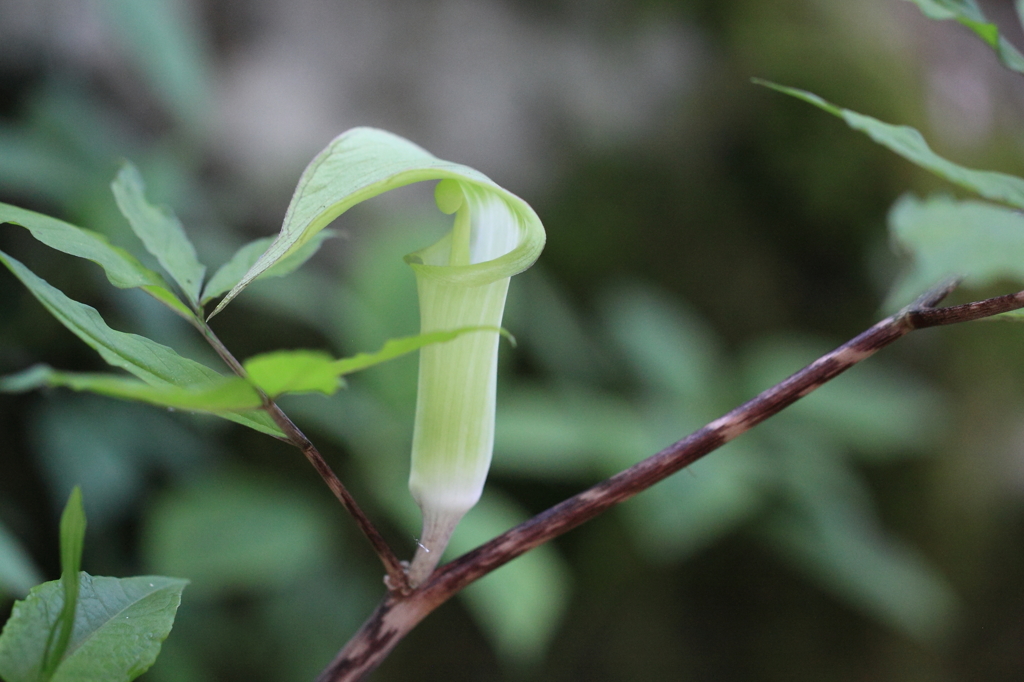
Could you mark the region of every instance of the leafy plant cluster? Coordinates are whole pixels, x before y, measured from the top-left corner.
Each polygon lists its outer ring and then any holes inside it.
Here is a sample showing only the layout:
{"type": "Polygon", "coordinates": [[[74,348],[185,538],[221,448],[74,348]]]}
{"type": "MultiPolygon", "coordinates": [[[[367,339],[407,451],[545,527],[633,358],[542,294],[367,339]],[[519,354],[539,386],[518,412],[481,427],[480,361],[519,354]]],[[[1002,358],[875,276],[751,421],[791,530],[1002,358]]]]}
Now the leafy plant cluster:
{"type": "MultiPolygon", "coordinates": [[[[955,613],[955,598],[943,579],[907,546],[882,532],[857,465],[923,447],[941,404],[932,390],[879,368],[866,367],[778,417],[741,442],[656,487],[622,509],[632,542],[655,561],[677,561],[736,528],[743,528],[845,601],[926,642],[939,635],[955,613]]],[[[543,381],[515,381],[506,392],[497,428],[495,472],[506,479],[572,485],[617,472],[801,365],[821,348],[817,340],[781,338],[746,348],[733,368],[722,359],[720,342],[695,313],[638,284],[609,288],[596,321],[582,319],[543,273],[533,272],[513,294],[508,322],[543,381]],[[611,387],[628,385],[629,399],[611,387]]],[[[328,567],[333,534],[320,509],[285,488],[229,469],[164,495],[147,520],[147,564],[192,580],[198,613],[217,614],[216,599],[240,588],[264,592],[260,612],[329,613],[340,622],[366,609],[328,567]]],[[[107,649],[132,636],[146,641],[111,679],[133,679],[150,665],[169,626],[185,581],[168,578],[93,578],[79,572],[84,517],[77,492],[69,502],[61,525],[62,579],[34,588],[0,636],[0,675],[8,682],[80,678],[79,665],[110,666],[107,649]],[[160,603],[128,632],[116,629],[113,614],[93,612],[91,605],[118,590],[127,597],[117,617],[160,603]]],[[[889,216],[895,244],[912,255],[911,267],[886,303],[894,309],[944,277],[957,276],[972,288],[1024,277],[1020,263],[1024,179],[966,168],[936,155],[917,131],[846,110],[805,91],[767,84],[833,114],[872,139],[985,201],[941,195],[901,198],[889,216]]],[[[183,410],[205,409],[270,435],[282,435],[252,383],[225,376],[186,356],[198,351],[186,340],[181,354],[148,338],[112,330],[94,309],[70,298],[6,253],[0,259],[49,311],[110,364],[136,376],[63,372],[42,365],[3,380],[4,391],[61,386],[183,410]]],[[[2,222],[24,227],[42,244],[101,265],[111,285],[139,289],[204,335],[212,335],[202,307],[237,284],[270,244],[266,238],[242,247],[209,280],[177,218],[146,201],[139,172],[126,165],[113,184],[118,204],[143,244],[171,280],[98,234],[14,206],[0,205],[2,222]]],[[[99,518],[114,518],[136,493],[148,464],[127,453],[144,440],[150,459],[179,472],[205,468],[210,447],[197,436],[218,428],[130,406],[110,410],[96,398],[56,396],[40,413],[42,449],[61,488],[82,481],[87,497],[96,489],[99,518]],[[93,448],[107,430],[124,435],[107,470],[87,470],[68,453],[93,448]]],[[[302,266],[330,233],[325,232],[265,275],[290,275],[278,285],[257,285],[248,294],[258,307],[315,329],[337,347],[370,347],[416,326],[410,281],[397,257],[423,241],[412,229],[373,238],[343,284],[302,266]]],[[[352,467],[375,506],[414,533],[417,513],[405,496],[412,366],[408,358],[378,367],[331,399],[285,398],[290,415],[353,453],[352,467]]],[[[544,546],[466,591],[466,602],[502,653],[516,661],[537,658],[553,634],[571,589],[568,568],[556,549],[544,546]]],[[[255,356],[244,367],[266,396],[339,389],[341,376],[461,332],[391,341],[378,353],[339,360],[320,352],[255,356]]],[[[489,490],[453,539],[452,549],[462,553],[525,517],[525,509],[499,490],[489,490]]],[[[1024,60],[970,0],[914,1],[929,18],[958,20],[986,41],[1010,69],[1024,72],[1024,60]]],[[[12,536],[0,525],[0,588],[19,597],[40,576],[12,536]]],[[[147,302],[139,325],[168,331],[147,302]]],[[[319,653],[327,657],[339,641],[326,631],[319,653]]],[[[197,664],[178,650],[180,671],[197,664]]],[[[319,665],[286,661],[314,672],[319,665]]],[[[231,625],[223,612],[212,622],[231,625]]]]}

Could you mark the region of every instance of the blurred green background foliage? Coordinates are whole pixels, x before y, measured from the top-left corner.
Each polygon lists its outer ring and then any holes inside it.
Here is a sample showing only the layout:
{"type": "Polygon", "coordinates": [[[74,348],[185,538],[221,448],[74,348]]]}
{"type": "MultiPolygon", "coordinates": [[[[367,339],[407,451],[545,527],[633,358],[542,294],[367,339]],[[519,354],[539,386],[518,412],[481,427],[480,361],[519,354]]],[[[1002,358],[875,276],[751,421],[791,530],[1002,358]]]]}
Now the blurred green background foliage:
{"type": "MultiPolygon", "coordinates": [[[[103,232],[120,245],[139,251],[108,190],[122,157],[138,163],[153,197],[174,207],[210,268],[250,239],[275,233],[302,166],[335,135],[356,124],[388,128],[446,158],[476,167],[533,204],[546,224],[549,245],[537,267],[513,280],[506,322],[520,346],[503,347],[495,460],[488,490],[454,536],[451,557],[680,438],[872,324],[901,264],[887,246],[886,211],[903,192],[944,186],[822,112],[749,83],[753,75],[808,89],[849,108],[923,130],[938,151],[968,165],[1021,170],[1021,87],[984,46],[952,23],[932,24],[902,1],[755,0],[324,2],[181,0],[5,0],[0,6],[0,199],[103,232]]],[[[1024,507],[1020,328],[993,324],[928,331],[907,339],[724,449],[603,517],[491,575],[426,620],[375,674],[378,680],[1017,680],[1024,669],[1024,507]]],[[[295,682],[312,679],[382,596],[381,568],[313,470],[289,447],[237,425],[56,390],[24,396],[0,395],[0,619],[30,585],[59,575],[55,521],[72,485],[82,485],[89,522],[84,568],[101,576],[162,573],[192,580],[151,682],[295,682]]],[[[414,279],[400,257],[430,242],[445,228],[426,187],[414,186],[351,210],[311,264],[285,279],[255,283],[213,326],[239,358],[277,348],[312,347],[348,355],[417,330],[414,279]]],[[[412,552],[419,515],[406,489],[417,361],[407,357],[355,376],[342,394],[282,401],[405,556],[412,552]]],[[[110,289],[94,267],[49,251],[9,224],[0,229],[0,246],[73,297],[98,308],[114,328],[145,334],[215,367],[215,359],[188,327],[139,292],[110,289]]],[[[41,362],[69,370],[99,370],[102,363],[5,272],[0,274],[0,374],[41,362]]],[[[1009,2],[985,4],[1016,41],[1009,2]]]]}

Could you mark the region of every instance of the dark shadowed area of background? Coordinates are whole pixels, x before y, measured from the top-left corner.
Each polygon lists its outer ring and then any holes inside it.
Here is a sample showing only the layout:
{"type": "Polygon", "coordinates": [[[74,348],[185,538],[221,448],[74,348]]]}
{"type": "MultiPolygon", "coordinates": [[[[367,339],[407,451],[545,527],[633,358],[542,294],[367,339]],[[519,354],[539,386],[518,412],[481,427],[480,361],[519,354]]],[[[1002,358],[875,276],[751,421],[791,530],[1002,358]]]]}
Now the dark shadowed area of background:
{"type": "MultiPolygon", "coordinates": [[[[0,0],[0,200],[62,217],[140,253],[108,190],[122,158],[139,165],[153,199],[174,207],[210,269],[244,242],[276,233],[301,170],[334,136],[357,124],[391,129],[443,158],[475,167],[532,204],[548,229],[548,246],[537,267],[513,280],[505,322],[519,346],[504,345],[495,460],[485,497],[456,533],[452,552],[462,551],[676,440],[874,323],[903,262],[887,245],[886,211],[905,192],[953,191],[822,112],[749,82],[755,76],[813,91],[845,107],[921,130],[938,151],[966,165],[1020,173],[1024,156],[1024,89],[983,44],[952,22],[932,23],[902,0],[646,0],[642,1],[0,0]]],[[[1024,328],[1005,324],[976,324],[917,333],[725,449],[616,510],[497,572],[428,618],[375,674],[374,680],[1010,681],[1024,676],[1024,328]]],[[[101,576],[158,573],[191,579],[175,626],[146,682],[311,681],[382,595],[381,570],[369,548],[298,451],[239,426],[61,390],[0,397],[0,619],[31,583],[58,578],[57,517],[72,485],[82,485],[89,522],[83,568],[101,576]]],[[[431,242],[445,226],[426,186],[414,186],[350,210],[316,258],[289,278],[255,284],[213,326],[239,358],[278,348],[318,348],[349,355],[418,329],[413,278],[400,257],[431,242]]],[[[411,555],[419,521],[405,486],[417,361],[408,357],[357,376],[339,396],[292,398],[282,404],[321,449],[403,556],[411,555]]],[[[96,307],[114,328],[145,334],[215,367],[215,357],[187,327],[140,293],[112,290],[95,267],[49,250],[5,224],[0,246],[71,296],[96,307]]],[[[5,271],[0,273],[0,375],[43,362],[63,369],[100,370],[103,364],[5,271]]],[[[1020,36],[1009,1],[984,3],[1014,41],[1020,36]]]]}

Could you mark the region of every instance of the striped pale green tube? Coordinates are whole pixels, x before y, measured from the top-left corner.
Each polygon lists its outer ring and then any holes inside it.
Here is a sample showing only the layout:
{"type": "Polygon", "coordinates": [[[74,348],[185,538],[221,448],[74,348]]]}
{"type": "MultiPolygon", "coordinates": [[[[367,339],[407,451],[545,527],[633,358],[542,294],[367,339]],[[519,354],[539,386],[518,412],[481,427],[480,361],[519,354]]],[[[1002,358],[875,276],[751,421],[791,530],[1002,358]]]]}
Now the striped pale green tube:
{"type": "MultiPolygon", "coordinates": [[[[481,331],[441,344],[424,347],[421,351],[409,488],[423,512],[423,532],[409,573],[413,585],[423,580],[436,565],[457,523],[480,497],[491,459],[493,445],[498,342],[497,331],[481,331]]],[[[437,202],[442,211],[456,214],[452,231],[437,243],[406,258],[417,275],[422,332],[469,326],[500,327],[510,278],[520,268],[503,258],[523,243],[529,228],[502,196],[472,183],[445,179],[436,189],[437,202]]]]}

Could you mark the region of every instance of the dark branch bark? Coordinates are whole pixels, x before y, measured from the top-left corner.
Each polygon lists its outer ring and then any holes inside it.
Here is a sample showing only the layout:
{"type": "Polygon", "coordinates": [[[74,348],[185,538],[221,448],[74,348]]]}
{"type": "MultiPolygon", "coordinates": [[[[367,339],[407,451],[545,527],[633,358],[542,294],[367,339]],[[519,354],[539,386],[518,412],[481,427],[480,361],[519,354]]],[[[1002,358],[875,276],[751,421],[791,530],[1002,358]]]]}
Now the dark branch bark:
{"type": "Polygon", "coordinates": [[[915,304],[884,320],[758,396],[665,449],[597,485],[566,500],[436,570],[428,581],[407,595],[389,594],[356,634],[318,678],[316,682],[352,682],[360,680],[379,665],[400,640],[428,614],[466,586],[522,554],[574,528],[676,472],[772,416],[862,360],[914,330],[981,319],[1024,307],[1024,292],[946,308],[933,307],[955,288],[956,282],[947,282],[921,297],[915,304]]]}

